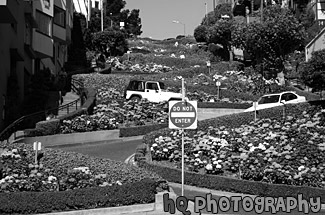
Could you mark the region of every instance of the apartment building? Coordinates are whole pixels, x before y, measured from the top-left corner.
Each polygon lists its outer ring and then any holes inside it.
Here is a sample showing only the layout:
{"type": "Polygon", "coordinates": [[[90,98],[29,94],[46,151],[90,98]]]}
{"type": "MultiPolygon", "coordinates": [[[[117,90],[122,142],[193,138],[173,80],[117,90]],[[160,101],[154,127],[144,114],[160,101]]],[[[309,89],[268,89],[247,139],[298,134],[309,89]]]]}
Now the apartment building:
{"type": "Polygon", "coordinates": [[[31,76],[39,72],[48,67],[53,75],[57,75],[61,72],[65,62],[67,61],[67,47],[71,41],[71,30],[73,26],[73,16],[74,8],[72,0],[0,0],[0,60],[1,64],[0,71],[0,114],[0,131],[16,118],[20,116],[19,108],[23,101],[27,88],[26,88],[31,76]]]}

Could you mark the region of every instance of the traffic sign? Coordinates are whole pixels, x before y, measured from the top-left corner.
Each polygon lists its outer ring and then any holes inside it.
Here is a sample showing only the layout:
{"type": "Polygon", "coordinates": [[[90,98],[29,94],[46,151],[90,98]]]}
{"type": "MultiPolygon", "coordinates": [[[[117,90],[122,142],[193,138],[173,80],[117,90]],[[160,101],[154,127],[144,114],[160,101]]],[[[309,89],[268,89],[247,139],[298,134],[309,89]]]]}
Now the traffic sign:
{"type": "Polygon", "coordinates": [[[169,104],[169,128],[172,129],[196,129],[197,127],[197,101],[170,101],[169,104]]]}

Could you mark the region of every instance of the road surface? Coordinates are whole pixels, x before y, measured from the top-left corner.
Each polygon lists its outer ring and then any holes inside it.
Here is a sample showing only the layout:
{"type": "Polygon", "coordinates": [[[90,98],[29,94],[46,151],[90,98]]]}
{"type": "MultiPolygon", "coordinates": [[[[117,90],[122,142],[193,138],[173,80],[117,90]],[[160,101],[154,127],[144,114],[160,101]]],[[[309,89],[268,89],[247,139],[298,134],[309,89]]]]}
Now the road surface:
{"type": "Polygon", "coordinates": [[[129,140],[121,142],[119,142],[113,141],[115,142],[106,141],[96,142],[88,144],[84,144],[76,146],[71,146],[58,147],[62,150],[67,151],[71,151],[80,153],[92,156],[103,158],[107,158],[112,160],[123,161],[123,162],[131,155],[135,153],[137,146],[141,144],[142,143],[142,139],[137,139],[139,140],[129,140]]]}

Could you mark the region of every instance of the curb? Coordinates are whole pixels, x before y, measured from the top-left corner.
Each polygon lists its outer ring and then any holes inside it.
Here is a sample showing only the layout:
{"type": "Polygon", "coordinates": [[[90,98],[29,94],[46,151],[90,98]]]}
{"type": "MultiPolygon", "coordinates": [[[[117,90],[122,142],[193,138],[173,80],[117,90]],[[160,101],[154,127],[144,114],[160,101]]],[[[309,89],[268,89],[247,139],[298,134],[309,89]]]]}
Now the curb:
{"type": "Polygon", "coordinates": [[[123,142],[127,142],[135,140],[139,140],[143,138],[143,136],[135,136],[133,137],[113,139],[104,140],[93,142],[94,141],[89,142],[73,143],[59,144],[51,145],[47,145],[44,147],[49,148],[57,148],[72,147],[81,146],[81,145],[85,146],[89,146],[94,145],[101,144],[105,142],[108,142],[105,144],[112,144],[119,143],[123,144],[123,142]]]}
{"type": "Polygon", "coordinates": [[[129,164],[135,165],[133,164],[135,163],[131,163],[129,162],[134,162],[134,159],[135,153],[131,155],[124,161],[124,163],[129,164]]]}
{"type": "Polygon", "coordinates": [[[46,213],[44,214],[55,215],[84,215],[88,214],[95,215],[107,215],[105,214],[114,215],[127,214],[140,213],[145,214],[152,211],[152,213],[155,209],[155,203],[150,203],[152,204],[143,204],[127,206],[115,207],[104,208],[100,208],[85,210],[68,211],[64,212],[46,213]]]}
{"type": "MultiPolygon", "coordinates": [[[[203,188],[187,185],[184,184],[184,191],[188,190],[189,191],[194,191],[208,194],[211,193],[212,195],[219,196],[231,197],[234,196],[248,197],[255,198],[258,196],[256,195],[247,194],[237,193],[227,192],[223,191],[213,190],[207,188],[203,188]]],[[[167,183],[172,187],[174,187],[181,188],[181,184],[170,182],[167,183]]],[[[325,204],[321,204],[321,210],[325,210],[325,204]]]]}

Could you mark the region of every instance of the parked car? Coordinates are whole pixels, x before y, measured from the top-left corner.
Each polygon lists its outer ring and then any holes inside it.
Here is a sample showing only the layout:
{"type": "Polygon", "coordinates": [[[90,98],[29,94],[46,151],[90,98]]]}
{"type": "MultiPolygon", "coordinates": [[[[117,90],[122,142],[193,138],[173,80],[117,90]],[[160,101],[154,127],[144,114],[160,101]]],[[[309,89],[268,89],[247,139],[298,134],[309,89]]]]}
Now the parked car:
{"type": "Polygon", "coordinates": [[[151,102],[158,103],[164,101],[178,100],[181,101],[182,99],[182,94],[180,93],[169,92],[165,90],[165,86],[163,82],[157,81],[132,80],[131,80],[124,94],[125,99],[130,100],[134,100],[138,101],[142,99],[146,99],[151,102]]]}
{"type": "MultiPolygon", "coordinates": [[[[258,99],[257,103],[256,110],[258,110],[275,107],[277,106],[281,106],[284,104],[288,104],[297,103],[306,102],[306,98],[297,94],[294,92],[290,91],[286,91],[286,92],[277,93],[273,94],[268,94],[263,96],[258,99]]],[[[254,111],[254,106],[253,106],[243,111],[246,112],[254,111]]]]}

